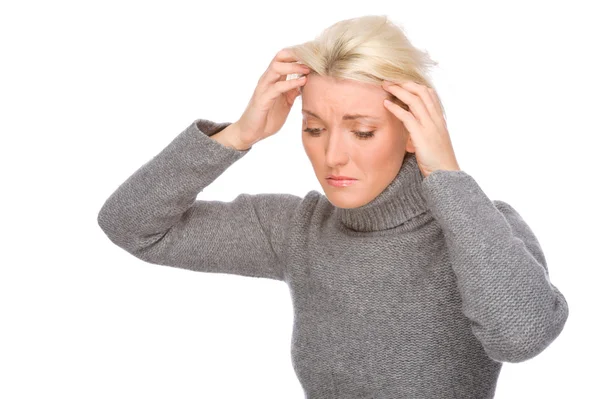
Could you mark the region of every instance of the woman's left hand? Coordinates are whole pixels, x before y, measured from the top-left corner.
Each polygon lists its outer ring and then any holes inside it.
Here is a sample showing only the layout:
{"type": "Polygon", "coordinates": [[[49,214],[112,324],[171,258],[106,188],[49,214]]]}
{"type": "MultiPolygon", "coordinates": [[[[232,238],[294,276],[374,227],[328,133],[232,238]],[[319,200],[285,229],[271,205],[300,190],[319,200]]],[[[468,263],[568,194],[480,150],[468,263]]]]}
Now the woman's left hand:
{"type": "Polygon", "coordinates": [[[438,96],[434,89],[425,86],[412,81],[401,83],[396,83],[384,81],[382,87],[409,106],[410,112],[388,100],[384,100],[384,106],[398,118],[402,121],[409,133],[414,147],[417,162],[422,174],[426,177],[435,170],[461,170],[456,159],[438,96]]]}

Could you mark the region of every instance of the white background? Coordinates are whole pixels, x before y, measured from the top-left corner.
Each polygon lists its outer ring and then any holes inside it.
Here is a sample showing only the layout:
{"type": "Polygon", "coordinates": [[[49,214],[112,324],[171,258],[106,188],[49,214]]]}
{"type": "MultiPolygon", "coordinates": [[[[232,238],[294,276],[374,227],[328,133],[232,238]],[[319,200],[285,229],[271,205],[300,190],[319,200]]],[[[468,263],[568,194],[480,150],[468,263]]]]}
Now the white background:
{"type": "MultiPolygon", "coordinates": [[[[490,198],[508,201],[526,220],[544,248],[552,280],[569,301],[570,315],[562,334],[538,357],[519,364],[504,363],[495,398],[588,398],[598,393],[598,251],[598,91],[598,27],[594,1],[495,1],[371,1],[333,5],[323,1],[284,2],[14,1],[0,5],[2,174],[2,252],[0,284],[0,398],[304,398],[290,361],[292,309],[287,287],[283,282],[223,274],[195,272],[145,263],[112,244],[96,223],[97,213],[115,188],[197,118],[234,122],[242,114],[258,79],[279,49],[310,40],[338,20],[369,14],[385,14],[404,27],[411,41],[441,64],[431,74],[446,109],[451,138],[460,166],[474,177],[490,198]]],[[[231,200],[240,193],[286,192],[304,196],[311,188],[322,191],[301,145],[300,97],[281,131],[256,146],[200,194],[198,199],[231,200]]]]}

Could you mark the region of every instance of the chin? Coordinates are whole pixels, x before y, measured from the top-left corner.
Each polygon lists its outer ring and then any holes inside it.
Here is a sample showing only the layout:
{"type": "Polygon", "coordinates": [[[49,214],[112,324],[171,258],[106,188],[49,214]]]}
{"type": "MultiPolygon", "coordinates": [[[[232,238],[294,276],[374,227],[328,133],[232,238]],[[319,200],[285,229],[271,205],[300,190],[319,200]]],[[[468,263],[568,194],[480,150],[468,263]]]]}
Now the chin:
{"type": "Polygon", "coordinates": [[[357,208],[366,204],[370,202],[373,198],[364,198],[360,193],[349,191],[342,191],[347,189],[337,191],[328,186],[324,191],[326,196],[331,204],[339,208],[350,209],[357,208]]]}

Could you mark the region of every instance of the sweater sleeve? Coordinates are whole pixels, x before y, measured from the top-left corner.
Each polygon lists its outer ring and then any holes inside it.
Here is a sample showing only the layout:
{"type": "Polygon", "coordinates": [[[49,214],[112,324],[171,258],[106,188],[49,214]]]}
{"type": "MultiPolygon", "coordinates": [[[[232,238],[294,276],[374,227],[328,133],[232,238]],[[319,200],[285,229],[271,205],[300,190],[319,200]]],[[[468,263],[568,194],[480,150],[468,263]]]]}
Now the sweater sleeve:
{"type": "Polygon", "coordinates": [[[209,137],[227,127],[230,123],[217,123],[204,119],[197,119],[160,152],[136,171],[112,193],[101,208],[97,217],[98,224],[112,242],[136,257],[150,263],[204,272],[226,273],[246,276],[285,280],[284,259],[284,247],[285,227],[302,198],[289,194],[240,194],[231,202],[196,200],[196,196],[232,164],[252,149],[238,150],[225,146],[209,137]]]}
{"type": "Polygon", "coordinates": [[[541,247],[533,232],[517,211],[507,203],[499,200],[490,200],[472,176],[464,171],[436,170],[423,179],[422,185],[425,196],[434,217],[441,226],[449,253],[450,262],[457,278],[457,284],[462,300],[462,311],[470,321],[472,330],[490,358],[500,362],[518,363],[533,358],[553,342],[563,329],[569,314],[567,302],[563,294],[550,282],[548,267],[541,247]]]}

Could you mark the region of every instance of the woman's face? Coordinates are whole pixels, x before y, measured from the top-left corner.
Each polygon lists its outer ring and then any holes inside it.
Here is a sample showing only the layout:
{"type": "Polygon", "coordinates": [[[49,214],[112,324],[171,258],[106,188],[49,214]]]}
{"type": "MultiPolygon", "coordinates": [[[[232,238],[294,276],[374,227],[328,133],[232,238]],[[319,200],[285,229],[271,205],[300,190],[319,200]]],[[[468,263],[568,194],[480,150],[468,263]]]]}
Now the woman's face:
{"type": "Polygon", "coordinates": [[[354,208],[367,204],[382,192],[391,182],[397,174],[402,164],[406,152],[415,152],[408,132],[401,121],[383,106],[383,101],[390,94],[379,86],[348,80],[339,80],[310,73],[302,90],[302,140],[304,148],[327,198],[334,205],[341,208],[354,208]],[[352,185],[338,187],[330,185],[328,175],[345,176],[356,179],[352,185]],[[365,115],[364,117],[348,118],[343,115],[365,115]],[[365,135],[357,132],[373,132],[365,135]]]}

